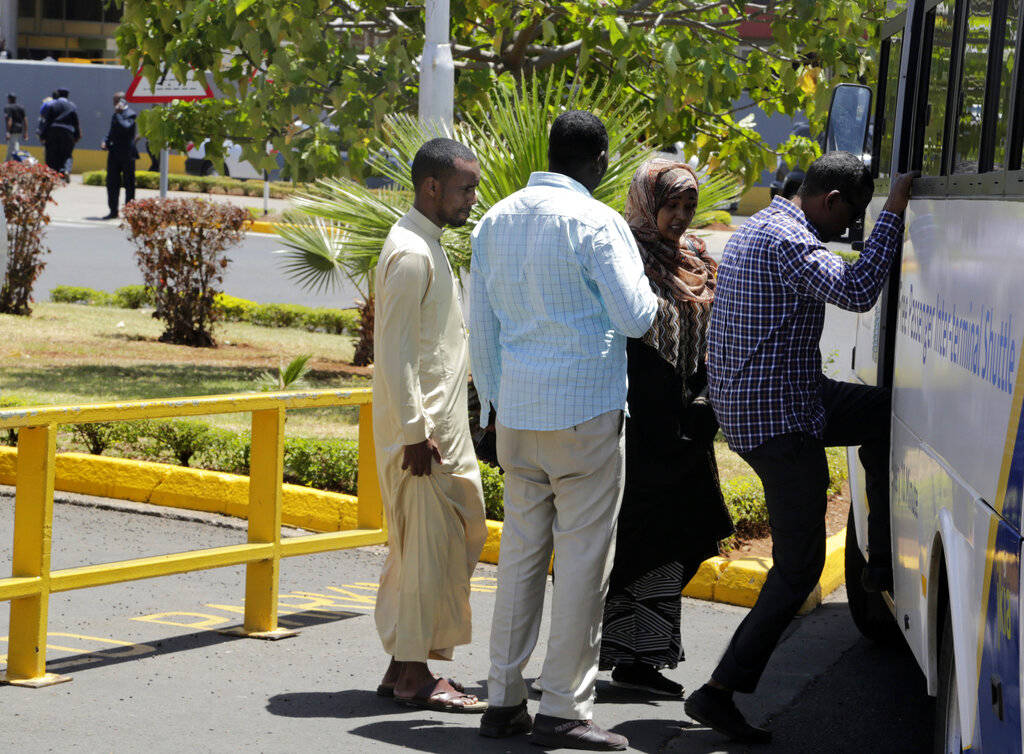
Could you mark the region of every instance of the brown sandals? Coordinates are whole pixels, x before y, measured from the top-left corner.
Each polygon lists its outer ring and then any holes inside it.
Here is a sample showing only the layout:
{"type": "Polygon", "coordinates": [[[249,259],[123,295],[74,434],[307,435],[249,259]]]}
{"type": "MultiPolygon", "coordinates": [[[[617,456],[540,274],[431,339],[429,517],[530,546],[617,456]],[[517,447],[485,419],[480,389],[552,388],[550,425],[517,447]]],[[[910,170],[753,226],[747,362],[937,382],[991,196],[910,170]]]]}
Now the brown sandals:
{"type": "Polygon", "coordinates": [[[482,713],[487,709],[488,705],[486,701],[480,701],[473,695],[465,694],[462,686],[445,678],[441,678],[431,683],[426,684],[411,697],[404,697],[394,696],[395,701],[408,706],[435,711],[454,713],[482,713]],[[477,699],[472,702],[460,702],[469,699],[477,699]]]}
{"type": "MultiPolygon", "coordinates": [[[[389,684],[381,683],[376,690],[376,694],[381,697],[388,698],[394,698],[394,683],[389,684]]],[[[451,678],[446,678],[447,682],[457,691],[461,693],[465,693],[465,687],[459,682],[451,678]]],[[[435,677],[439,679],[441,677],[435,677]]]]}

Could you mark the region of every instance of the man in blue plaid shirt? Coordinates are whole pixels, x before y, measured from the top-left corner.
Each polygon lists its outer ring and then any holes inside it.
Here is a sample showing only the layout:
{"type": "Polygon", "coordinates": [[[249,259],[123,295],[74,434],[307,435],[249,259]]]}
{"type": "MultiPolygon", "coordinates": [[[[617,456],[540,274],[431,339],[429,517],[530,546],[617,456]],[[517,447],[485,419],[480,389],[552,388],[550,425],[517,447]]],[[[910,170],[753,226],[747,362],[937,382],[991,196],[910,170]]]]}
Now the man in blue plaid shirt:
{"type": "Polygon", "coordinates": [[[737,740],[752,743],[770,742],[770,732],[748,724],[733,702],[732,691],[753,692],[782,633],[819,580],[824,564],[826,493],[829,480],[825,446],[860,446],[870,509],[868,589],[892,588],[891,549],[888,521],[888,486],[890,393],[887,388],[832,381],[822,375],[819,345],[827,303],[861,313],[875,305],[901,240],[912,175],[899,176],[857,263],[849,264],[827,249],[824,242],[840,238],[852,221],[864,212],[874,191],[870,173],[858,158],[847,152],[831,152],[813,163],[793,201],[777,196],[769,207],[753,216],[728,242],[719,269],[709,333],[708,370],[711,399],[728,444],[752,466],[763,483],[773,542],[773,563],[756,603],[737,630],[709,682],[689,697],[684,708],[689,716],[737,740]]]}

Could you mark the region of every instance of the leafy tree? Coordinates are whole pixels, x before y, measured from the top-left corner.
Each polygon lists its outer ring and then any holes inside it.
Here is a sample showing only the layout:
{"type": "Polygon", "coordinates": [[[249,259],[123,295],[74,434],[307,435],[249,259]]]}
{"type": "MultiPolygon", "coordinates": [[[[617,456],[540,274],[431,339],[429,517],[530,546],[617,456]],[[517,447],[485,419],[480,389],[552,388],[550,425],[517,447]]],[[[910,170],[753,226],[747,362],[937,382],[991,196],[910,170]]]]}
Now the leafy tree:
{"type": "MultiPolygon", "coordinates": [[[[450,135],[471,148],[481,163],[481,182],[477,191],[478,201],[465,225],[445,232],[440,240],[457,272],[470,267],[470,235],[477,221],[493,204],[526,185],[530,172],[547,169],[547,142],[556,102],[569,108],[590,110],[602,117],[609,135],[609,169],[593,195],[621,212],[634,171],[652,154],[643,134],[649,125],[648,112],[641,101],[613,85],[568,87],[567,74],[550,71],[546,76],[527,76],[520,86],[497,86],[485,97],[486,118],[467,117],[450,135]]],[[[353,363],[364,366],[372,361],[373,313],[373,272],[389,229],[412,205],[413,188],[408,168],[421,144],[437,135],[436,127],[404,114],[386,118],[378,155],[387,143],[391,159],[375,158],[374,168],[394,181],[400,190],[377,191],[349,179],[321,180],[311,190],[297,193],[293,203],[306,215],[277,230],[288,248],[282,251],[285,273],[308,290],[323,290],[348,279],[363,295],[360,340],[353,363]]],[[[695,225],[716,220],[716,210],[736,199],[740,189],[736,178],[721,170],[703,180],[695,225]]]]}
{"type": "MultiPolygon", "coordinates": [[[[806,112],[815,130],[822,127],[832,81],[870,76],[883,0],[773,0],[766,5],[730,0],[538,0],[534,2],[452,1],[451,31],[457,76],[456,91],[457,118],[487,116],[482,109],[496,78],[554,70],[627,90],[652,113],[649,137],[656,143],[685,142],[687,153],[752,178],[776,160],[737,101],[744,92],[768,114],[806,112]],[[771,22],[772,40],[755,42],[744,37],[744,23],[771,22]]],[[[222,135],[244,144],[247,158],[269,167],[268,140],[292,166],[315,176],[339,174],[346,149],[350,175],[359,173],[386,114],[415,113],[418,81],[417,61],[423,46],[423,2],[382,0],[134,0],[126,2],[117,40],[122,58],[153,80],[169,68],[182,79],[189,68],[209,72],[226,97],[150,110],[140,116],[140,125],[156,146],[212,138],[210,154],[218,157],[222,135]]],[[[817,151],[809,139],[793,138],[779,151],[793,164],[804,162],[817,151]]]]}

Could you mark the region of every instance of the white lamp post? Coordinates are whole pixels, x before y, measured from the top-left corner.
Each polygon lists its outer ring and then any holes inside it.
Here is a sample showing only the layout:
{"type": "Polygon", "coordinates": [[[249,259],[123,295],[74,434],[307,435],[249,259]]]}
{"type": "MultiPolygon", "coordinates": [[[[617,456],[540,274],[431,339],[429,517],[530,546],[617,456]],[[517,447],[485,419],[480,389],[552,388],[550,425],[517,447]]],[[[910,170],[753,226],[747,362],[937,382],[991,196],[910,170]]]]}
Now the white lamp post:
{"type": "Polygon", "coordinates": [[[419,99],[419,116],[421,123],[440,123],[445,132],[450,133],[453,123],[454,77],[454,67],[449,35],[450,9],[448,0],[426,0],[425,17],[426,36],[421,61],[419,99]]]}

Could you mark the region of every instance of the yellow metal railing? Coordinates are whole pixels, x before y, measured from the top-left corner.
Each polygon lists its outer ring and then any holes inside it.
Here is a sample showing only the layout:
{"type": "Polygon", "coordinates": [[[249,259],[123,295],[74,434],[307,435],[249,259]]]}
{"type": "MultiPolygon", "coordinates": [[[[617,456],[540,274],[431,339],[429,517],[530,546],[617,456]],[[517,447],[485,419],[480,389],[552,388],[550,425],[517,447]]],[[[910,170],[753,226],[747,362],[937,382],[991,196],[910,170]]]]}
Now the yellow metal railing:
{"type": "Polygon", "coordinates": [[[228,395],[76,406],[19,408],[0,411],[0,429],[18,428],[18,443],[12,576],[0,581],[0,601],[10,600],[10,619],[6,683],[37,687],[58,683],[69,678],[46,673],[45,656],[49,594],[59,592],[198,570],[246,564],[244,622],[234,633],[257,638],[278,638],[295,633],[278,628],[279,559],[386,542],[372,434],[372,391],[364,389],[228,395]],[[50,563],[57,428],[62,424],[235,413],[250,413],[252,421],[248,518],[248,543],[53,571],[50,563]],[[287,410],[359,405],[358,517],[357,529],[281,539],[284,426],[287,410]]]}

